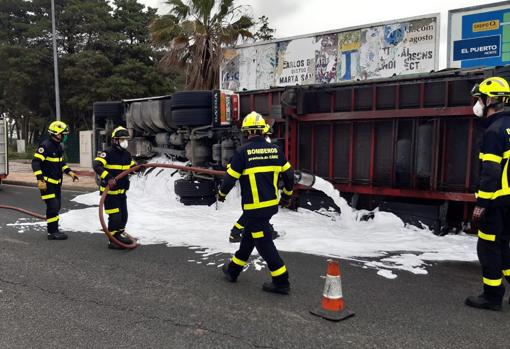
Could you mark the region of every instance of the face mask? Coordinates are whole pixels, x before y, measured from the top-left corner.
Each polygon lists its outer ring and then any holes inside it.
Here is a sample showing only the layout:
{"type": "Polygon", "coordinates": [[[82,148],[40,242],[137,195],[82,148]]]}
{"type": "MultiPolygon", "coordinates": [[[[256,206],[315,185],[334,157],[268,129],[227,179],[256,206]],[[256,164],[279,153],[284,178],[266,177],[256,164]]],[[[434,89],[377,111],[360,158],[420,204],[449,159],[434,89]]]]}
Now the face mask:
{"type": "Polygon", "coordinates": [[[483,117],[485,113],[485,108],[486,108],[480,100],[478,100],[476,104],[473,107],[473,112],[475,116],[479,117],[483,117]]]}
{"type": "Polygon", "coordinates": [[[128,141],[126,140],[121,140],[119,144],[121,148],[126,149],[128,148],[128,141]]]}

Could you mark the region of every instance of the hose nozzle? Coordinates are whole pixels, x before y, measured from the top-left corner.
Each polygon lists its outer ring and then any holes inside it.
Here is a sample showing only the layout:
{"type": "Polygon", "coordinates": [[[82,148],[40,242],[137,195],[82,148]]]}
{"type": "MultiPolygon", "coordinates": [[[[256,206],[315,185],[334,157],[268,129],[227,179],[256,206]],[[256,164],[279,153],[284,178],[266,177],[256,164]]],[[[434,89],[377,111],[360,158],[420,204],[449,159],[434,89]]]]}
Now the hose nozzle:
{"type": "Polygon", "coordinates": [[[308,187],[312,187],[314,185],[315,181],[315,175],[304,172],[297,170],[294,173],[295,184],[297,184],[308,187]]]}

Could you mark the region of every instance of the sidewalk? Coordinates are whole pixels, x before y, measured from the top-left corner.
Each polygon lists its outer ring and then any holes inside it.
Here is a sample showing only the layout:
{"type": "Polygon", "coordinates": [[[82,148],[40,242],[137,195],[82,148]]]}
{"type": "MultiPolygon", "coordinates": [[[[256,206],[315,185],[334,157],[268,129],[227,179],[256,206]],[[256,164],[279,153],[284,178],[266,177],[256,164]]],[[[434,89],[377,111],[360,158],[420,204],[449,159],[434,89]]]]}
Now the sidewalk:
{"type": "MultiPolygon", "coordinates": [[[[37,186],[37,183],[31,167],[31,160],[26,160],[17,159],[13,160],[9,160],[9,173],[7,177],[2,183],[9,184],[31,186],[37,186]]],[[[95,174],[91,168],[83,168],[79,167],[79,164],[68,164],[71,169],[79,176],[79,181],[73,183],[71,177],[64,175],[62,189],[81,191],[93,191],[99,189],[95,181],[95,174]]]]}

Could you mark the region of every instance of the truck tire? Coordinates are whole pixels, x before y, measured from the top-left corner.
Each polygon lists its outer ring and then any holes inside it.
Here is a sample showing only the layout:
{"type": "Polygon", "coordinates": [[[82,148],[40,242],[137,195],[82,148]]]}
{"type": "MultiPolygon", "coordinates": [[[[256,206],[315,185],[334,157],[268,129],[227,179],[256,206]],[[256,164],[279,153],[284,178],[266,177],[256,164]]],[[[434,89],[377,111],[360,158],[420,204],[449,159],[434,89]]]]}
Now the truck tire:
{"type": "Polygon", "coordinates": [[[204,196],[202,197],[182,197],[180,198],[180,202],[186,206],[197,205],[206,205],[210,206],[216,202],[216,197],[214,196],[204,196]]]}
{"type": "Polygon", "coordinates": [[[216,192],[216,189],[213,181],[203,180],[192,180],[180,179],[175,181],[174,186],[175,193],[182,198],[197,198],[211,196],[215,196],[216,192]]]}
{"type": "Polygon", "coordinates": [[[180,92],[175,92],[172,96],[172,108],[175,109],[202,108],[210,108],[212,105],[212,91],[182,91],[180,92]]]}
{"type": "Polygon", "coordinates": [[[198,108],[196,109],[178,109],[172,111],[172,120],[176,125],[181,126],[203,126],[207,125],[212,124],[212,112],[210,108],[198,108]]]}
{"type": "Polygon", "coordinates": [[[124,112],[124,107],[122,101],[111,101],[107,102],[97,102],[93,103],[93,112],[95,116],[97,121],[102,120],[108,118],[121,118],[124,112]]]}

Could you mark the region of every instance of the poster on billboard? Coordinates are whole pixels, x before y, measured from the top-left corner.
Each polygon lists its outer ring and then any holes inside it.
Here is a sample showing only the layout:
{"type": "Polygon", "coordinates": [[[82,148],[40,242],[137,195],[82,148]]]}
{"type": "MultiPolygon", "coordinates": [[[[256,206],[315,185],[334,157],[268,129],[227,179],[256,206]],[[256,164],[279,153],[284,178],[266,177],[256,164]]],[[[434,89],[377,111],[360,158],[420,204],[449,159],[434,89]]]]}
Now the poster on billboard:
{"type": "Polygon", "coordinates": [[[448,59],[447,66],[454,68],[485,67],[489,67],[510,64],[510,1],[501,2],[453,10],[449,11],[448,40],[448,59]]]}
{"type": "Polygon", "coordinates": [[[315,66],[316,42],[315,37],[308,37],[289,41],[279,42],[277,45],[276,57],[275,86],[281,86],[315,84],[315,66]]]}
{"type": "Polygon", "coordinates": [[[338,60],[338,82],[353,80],[363,80],[373,78],[379,78],[412,73],[425,73],[435,69],[437,57],[438,22],[435,17],[370,27],[354,31],[339,33],[338,60]]]}
{"type": "Polygon", "coordinates": [[[438,68],[439,29],[439,14],[424,16],[340,30],[285,39],[271,43],[257,43],[240,46],[238,50],[238,63],[234,60],[225,60],[222,67],[221,86],[229,85],[248,90],[265,89],[275,86],[285,86],[319,84],[328,84],[346,81],[388,77],[396,75],[419,73],[427,73],[438,68]],[[238,75],[233,71],[238,66],[238,75]]]}

